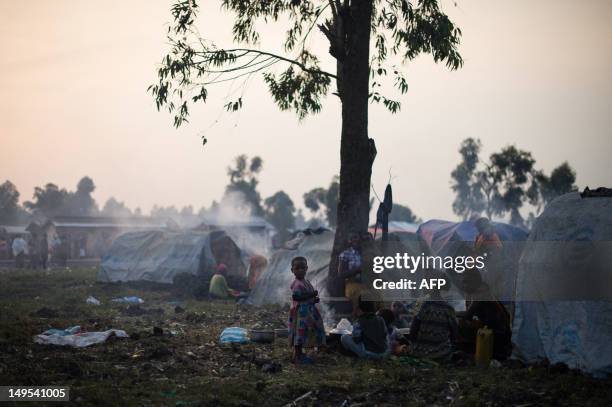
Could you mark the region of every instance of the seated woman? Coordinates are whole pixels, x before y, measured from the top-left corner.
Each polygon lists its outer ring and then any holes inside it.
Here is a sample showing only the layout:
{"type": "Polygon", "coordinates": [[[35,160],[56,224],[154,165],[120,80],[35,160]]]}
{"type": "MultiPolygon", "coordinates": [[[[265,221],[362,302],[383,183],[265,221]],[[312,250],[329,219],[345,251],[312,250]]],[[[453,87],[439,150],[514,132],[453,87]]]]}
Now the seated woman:
{"type": "Polygon", "coordinates": [[[227,266],[222,263],[217,265],[215,274],[211,277],[209,288],[209,297],[216,299],[234,299],[240,297],[240,292],[237,291],[230,288],[228,285],[225,277],[227,273],[227,266]]]}
{"type": "Polygon", "coordinates": [[[353,326],[352,335],[348,334],[342,335],[341,342],[344,347],[360,358],[367,359],[382,359],[389,355],[391,350],[385,322],[382,317],[375,315],[374,301],[365,301],[359,296],[358,303],[358,311],[360,315],[353,326]]]}
{"type": "MultiPolygon", "coordinates": [[[[454,309],[443,299],[440,293],[440,289],[430,289],[430,299],[422,303],[411,323],[409,338],[410,342],[408,352],[412,356],[439,360],[446,359],[451,355],[454,342],[457,336],[457,322],[454,309]]],[[[443,289],[448,290],[448,283],[443,289]]]]}
{"type": "Polygon", "coordinates": [[[511,331],[509,314],[503,305],[493,297],[487,284],[482,279],[480,275],[477,271],[473,270],[467,273],[464,277],[464,290],[467,295],[474,300],[470,301],[466,301],[466,311],[458,313],[459,321],[460,343],[460,347],[471,354],[475,352],[476,337],[478,329],[486,326],[493,331],[494,340],[493,357],[499,360],[505,360],[510,354],[512,349],[511,344],[511,331]]]}

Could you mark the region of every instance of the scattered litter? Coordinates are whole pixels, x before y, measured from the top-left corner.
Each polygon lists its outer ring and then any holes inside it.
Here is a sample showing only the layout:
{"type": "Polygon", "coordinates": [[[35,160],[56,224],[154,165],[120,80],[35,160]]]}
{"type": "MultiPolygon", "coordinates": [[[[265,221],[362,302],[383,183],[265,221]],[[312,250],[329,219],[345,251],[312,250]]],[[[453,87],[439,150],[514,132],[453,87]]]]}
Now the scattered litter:
{"type": "Polygon", "coordinates": [[[174,310],[176,314],[185,312],[185,309],[178,305],[177,305],[174,310]]]}
{"type": "Polygon", "coordinates": [[[51,334],[42,333],[44,334],[34,336],[34,341],[39,344],[43,344],[63,346],[84,347],[99,343],[105,342],[109,337],[114,336],[121,338],[127,338],[128,336],[124,330],[111,329],[103,332],[89,332],[73,334],[63,335],[55,333],[51,334]]]}
{"type": "Polygon", "coordinates": [[[55,329],[53,328],[43,332],[43,335],[56,335],[61,336],[76,335],[80,333],[81,331],[81,327],[77,325],[63,330],[59,329],[55,329]]]}
{"type": "Polygon", "coordinates": [[[112,302],[121,303],[126,303],[143,304],[144,300],[139,297],[133,296],[128,296],[130,297],[126,297],[116,298],[111,300],[112,302]]]}
{"type": "Polygon", "coordinates": [[[285,404],[285,407],[296,406],[297,404],[298,403],[304,399],[308,398],[313,392],[314,391],[310,391],[306,393],[292,401],[292,402],[285,404]]]}
{"type": "Polygon", "coordinates": [[[228,327],[230,328],[225,328],[222,332],[220,336],[220,343],[245,343],[249,341],[248,335],[248,331],[246,329],[238,327],[228,327]]]}
{"type": "Polygon", "coordinates": [[[352,333],[353,327],[351,323],[346,318],[342,318],[339,322],[336,327],[330,330],[330,333],[335,334],[348,334],[352,333]]]}
{"type": "Polygon", "coordinates": [[[493,359],[490,363],[490,367],[497,368],[501,368],[502,366],[501,362],[498,361],[498,360],[493,359]]]}
{"type": "Polygon", "coordinates": [[[86,300],[87,305],[88,304],[95,305],[97,306],[102,304],[101,303],[99,300],[92,296],[89,296],[86,300]]]}

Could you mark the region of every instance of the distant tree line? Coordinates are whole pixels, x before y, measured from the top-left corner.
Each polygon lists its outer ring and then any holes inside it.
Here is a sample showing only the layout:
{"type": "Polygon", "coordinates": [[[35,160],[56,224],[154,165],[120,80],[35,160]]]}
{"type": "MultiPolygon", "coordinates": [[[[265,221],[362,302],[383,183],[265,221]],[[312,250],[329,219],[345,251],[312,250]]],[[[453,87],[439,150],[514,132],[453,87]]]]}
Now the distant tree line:
{"type": "MultiPolygon", "coordinates": [[[[260,174],[263,168],[263,160],[257,156],[250,158],[246,155],[238,155],[227,169],[229,181],[219,202],[215,201],[208,207],[202,207],[196,212],[191,205],[179,209],[174,206],[153,206],[150,212],[151,217],[170,218],[182,225],[192,225],[201,221],[202,216],[219,216],[223,209],[229,207],[236,216],[257,216],[265,219],[277,229],[281,241],[287,237],[290,231],[299,228],[326,226],[332,228],[336,227],[339,190],[339,180],[335,175],[327,187],[316,187],[302,195],[303,203],[309,214],[307,220],[301,209],[297,209],[293,201],[285,191],[280,190],[263,199],[258,189],[260,174]]],[[[34,213],[50,218],[56,216],[107,216],[118,217],[143,216],[140,209],[131,210],[126,204],[111,196],[100,209],[92,195],[95,190],[94,181],[86,175],[78,183],[75,191],[69,191],[53,183],[49,183],[42,187],[35,187],[32,200],[19,204],[20,194],[15,185],[8,181],[0,186],[0,224],[26,224],[34,213]]],[[[415,222],[419,220],[408,207],[396,204],[389,219],[410,222],[415,222]]]]}
{"type": "Polygon", "coordinates": [[[452,205],[454,212],[465,220],[480,216],[501,219],[507,218],[511,224],[524,227],[529,227],[545,206],[555,198],[566,193],[577,190],[575,170],[566,162],[553,169],[549,176],[536,166],[536,161],[531,153],[512,146],[508,146],[489,156],[488,160],[481,158],[481,143],[479,139],[468,138],[463,141],[459,149],[461,161],[451,173],[451,187],[455,194],[455,199],[452,205]],[[520,212],[526,204],[531,209],[526,217],[520,212]]]}

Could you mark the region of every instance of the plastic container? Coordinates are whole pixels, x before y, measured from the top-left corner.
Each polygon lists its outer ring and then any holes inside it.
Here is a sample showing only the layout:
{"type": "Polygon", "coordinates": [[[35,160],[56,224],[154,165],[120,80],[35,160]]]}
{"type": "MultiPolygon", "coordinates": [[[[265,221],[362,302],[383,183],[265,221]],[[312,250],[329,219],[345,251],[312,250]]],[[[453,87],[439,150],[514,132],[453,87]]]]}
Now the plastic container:
{"type": "Polygon", "coordinates": [[[491,361],[493,353],[494,340],[493,331],[486,326],[477,330],[476,341],[475,363],[477,367],[488,367],[491,361]]]}

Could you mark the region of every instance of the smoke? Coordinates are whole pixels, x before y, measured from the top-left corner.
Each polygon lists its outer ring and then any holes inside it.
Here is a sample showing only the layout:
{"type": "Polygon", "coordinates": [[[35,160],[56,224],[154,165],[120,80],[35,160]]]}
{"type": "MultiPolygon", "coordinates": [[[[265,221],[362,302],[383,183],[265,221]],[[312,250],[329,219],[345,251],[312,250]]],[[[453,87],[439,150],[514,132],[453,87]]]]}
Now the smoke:
{"type": "Polygon", "coordinates": [[[205,216],[205,222],[218,227],[226,232],[236,243],[240,248],[250,254],[257,254],[269,257],[271,253],[271,237],[267,222],[260,217],[253,216],[253,210],[252,206],[245,198],[244,193],[237,191],[231,191],[225,193],[220,203],[212,208],[205,216]]]}

